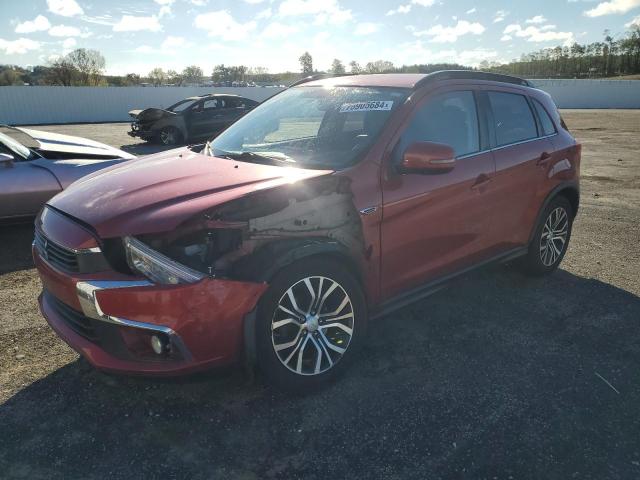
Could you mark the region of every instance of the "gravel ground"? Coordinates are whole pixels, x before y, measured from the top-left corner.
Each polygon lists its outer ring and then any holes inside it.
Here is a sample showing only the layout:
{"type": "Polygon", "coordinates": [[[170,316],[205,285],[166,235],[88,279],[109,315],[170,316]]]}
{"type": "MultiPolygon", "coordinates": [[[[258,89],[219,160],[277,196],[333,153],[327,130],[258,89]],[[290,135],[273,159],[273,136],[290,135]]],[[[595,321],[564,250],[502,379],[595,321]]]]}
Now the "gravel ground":
{"type": "MultiPolygon", "coordinates": [[[[435,295],[372,324],[368,344],[360,358],[339,382],[314,396],[292,397],[273,391],[235,369],[172,380],[154,380],[104,375],[93,370],[51,332],[37,311],[36,300],[40,285],[30,259],[31,226],[0,229],[0,456],[0,478],[56,479],[129,478],[251,479],[266,478],[434,479],[439,478],[502,479],[539,478],[621,479],[640,478],[640,332],[640,111],[563,111],[564,118],[583,145],[582,202],[568,253],[558,273],[543,279],[528,279],[507,266],[496,266],[477,271],[435,295]]],[[[142,154],[155,148],[137,144],[126,136],[127,124],[42,126],[38,128],[85,136],[142,154]]]]}

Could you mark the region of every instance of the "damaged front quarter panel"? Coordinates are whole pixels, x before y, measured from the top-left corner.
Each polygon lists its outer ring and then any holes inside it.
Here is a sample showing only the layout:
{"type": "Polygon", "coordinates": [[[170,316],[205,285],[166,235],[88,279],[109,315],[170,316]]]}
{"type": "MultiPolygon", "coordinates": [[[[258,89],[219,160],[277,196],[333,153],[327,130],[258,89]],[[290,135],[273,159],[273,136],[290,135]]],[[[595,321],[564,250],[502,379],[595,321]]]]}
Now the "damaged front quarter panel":
{"type": "Polygon", "coordinates": [[[255,192],[204,212],[189,221],[151,246],[159,249],[169,256],[190,267],[213,276],[248,281],[268,281],[278,269],[302,257],[318,254],[340,255],[352,267],[356,269],[355,275],[359,277],[367,257],[360,218],[354,204],[348,176],[327,175],[321,177],[255,192]]]}

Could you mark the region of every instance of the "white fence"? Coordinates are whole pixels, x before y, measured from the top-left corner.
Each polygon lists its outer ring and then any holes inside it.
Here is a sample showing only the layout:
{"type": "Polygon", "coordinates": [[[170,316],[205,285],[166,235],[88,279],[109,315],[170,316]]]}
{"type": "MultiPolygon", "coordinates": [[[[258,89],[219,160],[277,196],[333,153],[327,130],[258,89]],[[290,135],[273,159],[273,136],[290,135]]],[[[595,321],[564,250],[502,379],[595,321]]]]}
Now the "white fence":
{"type": "MultiPolygon", "coordinates": [[[[225,88],[186,87],[29,87],[18,86],[14,87],[0,87],[0,124],[12,124],[19,125],[65,123],[104,122],[129,121],[128,110],[152,107],[166,107],[186,97],[211,93],[234,93],[259,101],[263,101],[281,90],[280,88],[262,87],[225,88]]],[[[610,80],[532,80],[534,85],[550,93],[560,108],[640,108],[640,81],[610,80]]]]}
{"type": "Polygon", "coordinates": [[[261,102],[283,89],[279,88],[263,87],[218,88],[196,87],[65,87],[51,86],[10,86],[0,88],[0,124],[25,125],[67,123],[110,122],[130,121],[128,110],[152,107],[165,108],[187,97],[215,93],[229,93],[236,94],[261,102]]]}
{"type": "Polygon", "coordinates": [[[559,108],[592,109],[602,108],[635,109],[640,109],[640,81],[632,80],[579,80],[575,79],[551,80],[535,79],[530,81],[537,87],[547,92],[552,96],[559,108]]]}

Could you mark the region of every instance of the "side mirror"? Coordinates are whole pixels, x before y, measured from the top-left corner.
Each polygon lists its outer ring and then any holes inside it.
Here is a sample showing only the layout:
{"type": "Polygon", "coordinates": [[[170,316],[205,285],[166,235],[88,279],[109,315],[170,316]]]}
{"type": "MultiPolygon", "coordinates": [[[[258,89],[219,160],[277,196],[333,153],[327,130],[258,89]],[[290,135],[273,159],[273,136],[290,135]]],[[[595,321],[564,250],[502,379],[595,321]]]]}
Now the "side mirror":
{"type": "Polygon", "coordinates": [[[401,171],[404,173],[444,173],[450,171],[454,168],[456,163],[454,149],[448,145],[431,142],[415,142],[405,150],[401,164],[401,171]]]}
{"type": "Polygon", "coordinates": [[[2,153],[0,153],[0,165],[2,165],[6,168],[12,168],[14,163],[14,159],[13,155],[2,153]]]}

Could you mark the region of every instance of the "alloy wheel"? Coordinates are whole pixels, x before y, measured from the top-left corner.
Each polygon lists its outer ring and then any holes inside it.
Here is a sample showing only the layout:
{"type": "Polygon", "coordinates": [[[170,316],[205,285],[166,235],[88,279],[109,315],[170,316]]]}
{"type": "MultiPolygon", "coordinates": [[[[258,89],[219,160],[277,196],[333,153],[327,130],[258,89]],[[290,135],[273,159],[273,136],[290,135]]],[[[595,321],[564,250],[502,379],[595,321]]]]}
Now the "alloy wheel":
{"type": "Polygon", "coordinates": [[[543,264],[548,267],[554,264],[560,257],[565,249],[568,233],[569,222],[566,210],[561,207],[552,210],[544,224],[540,240],[540,257],[543,264]]]}
{"type": "Polygon", "coordinates": [[[318,375],[334,367],[344,355],[352,339],[354,328],[354,311],[352,301],[343,287],[337,281],[321,276],[311,276],[298,281],[283,294],[276,307],[271,322],[272,345],[280,362],[291,371],[300,375],[318,375]]]}
{"type": "Polygon", "coordinates": [[[176,142],[176,136],[174,131],[170,129],[161,130],[160,137],[161,140],[164,145],[174,145],[176,142]]]}

